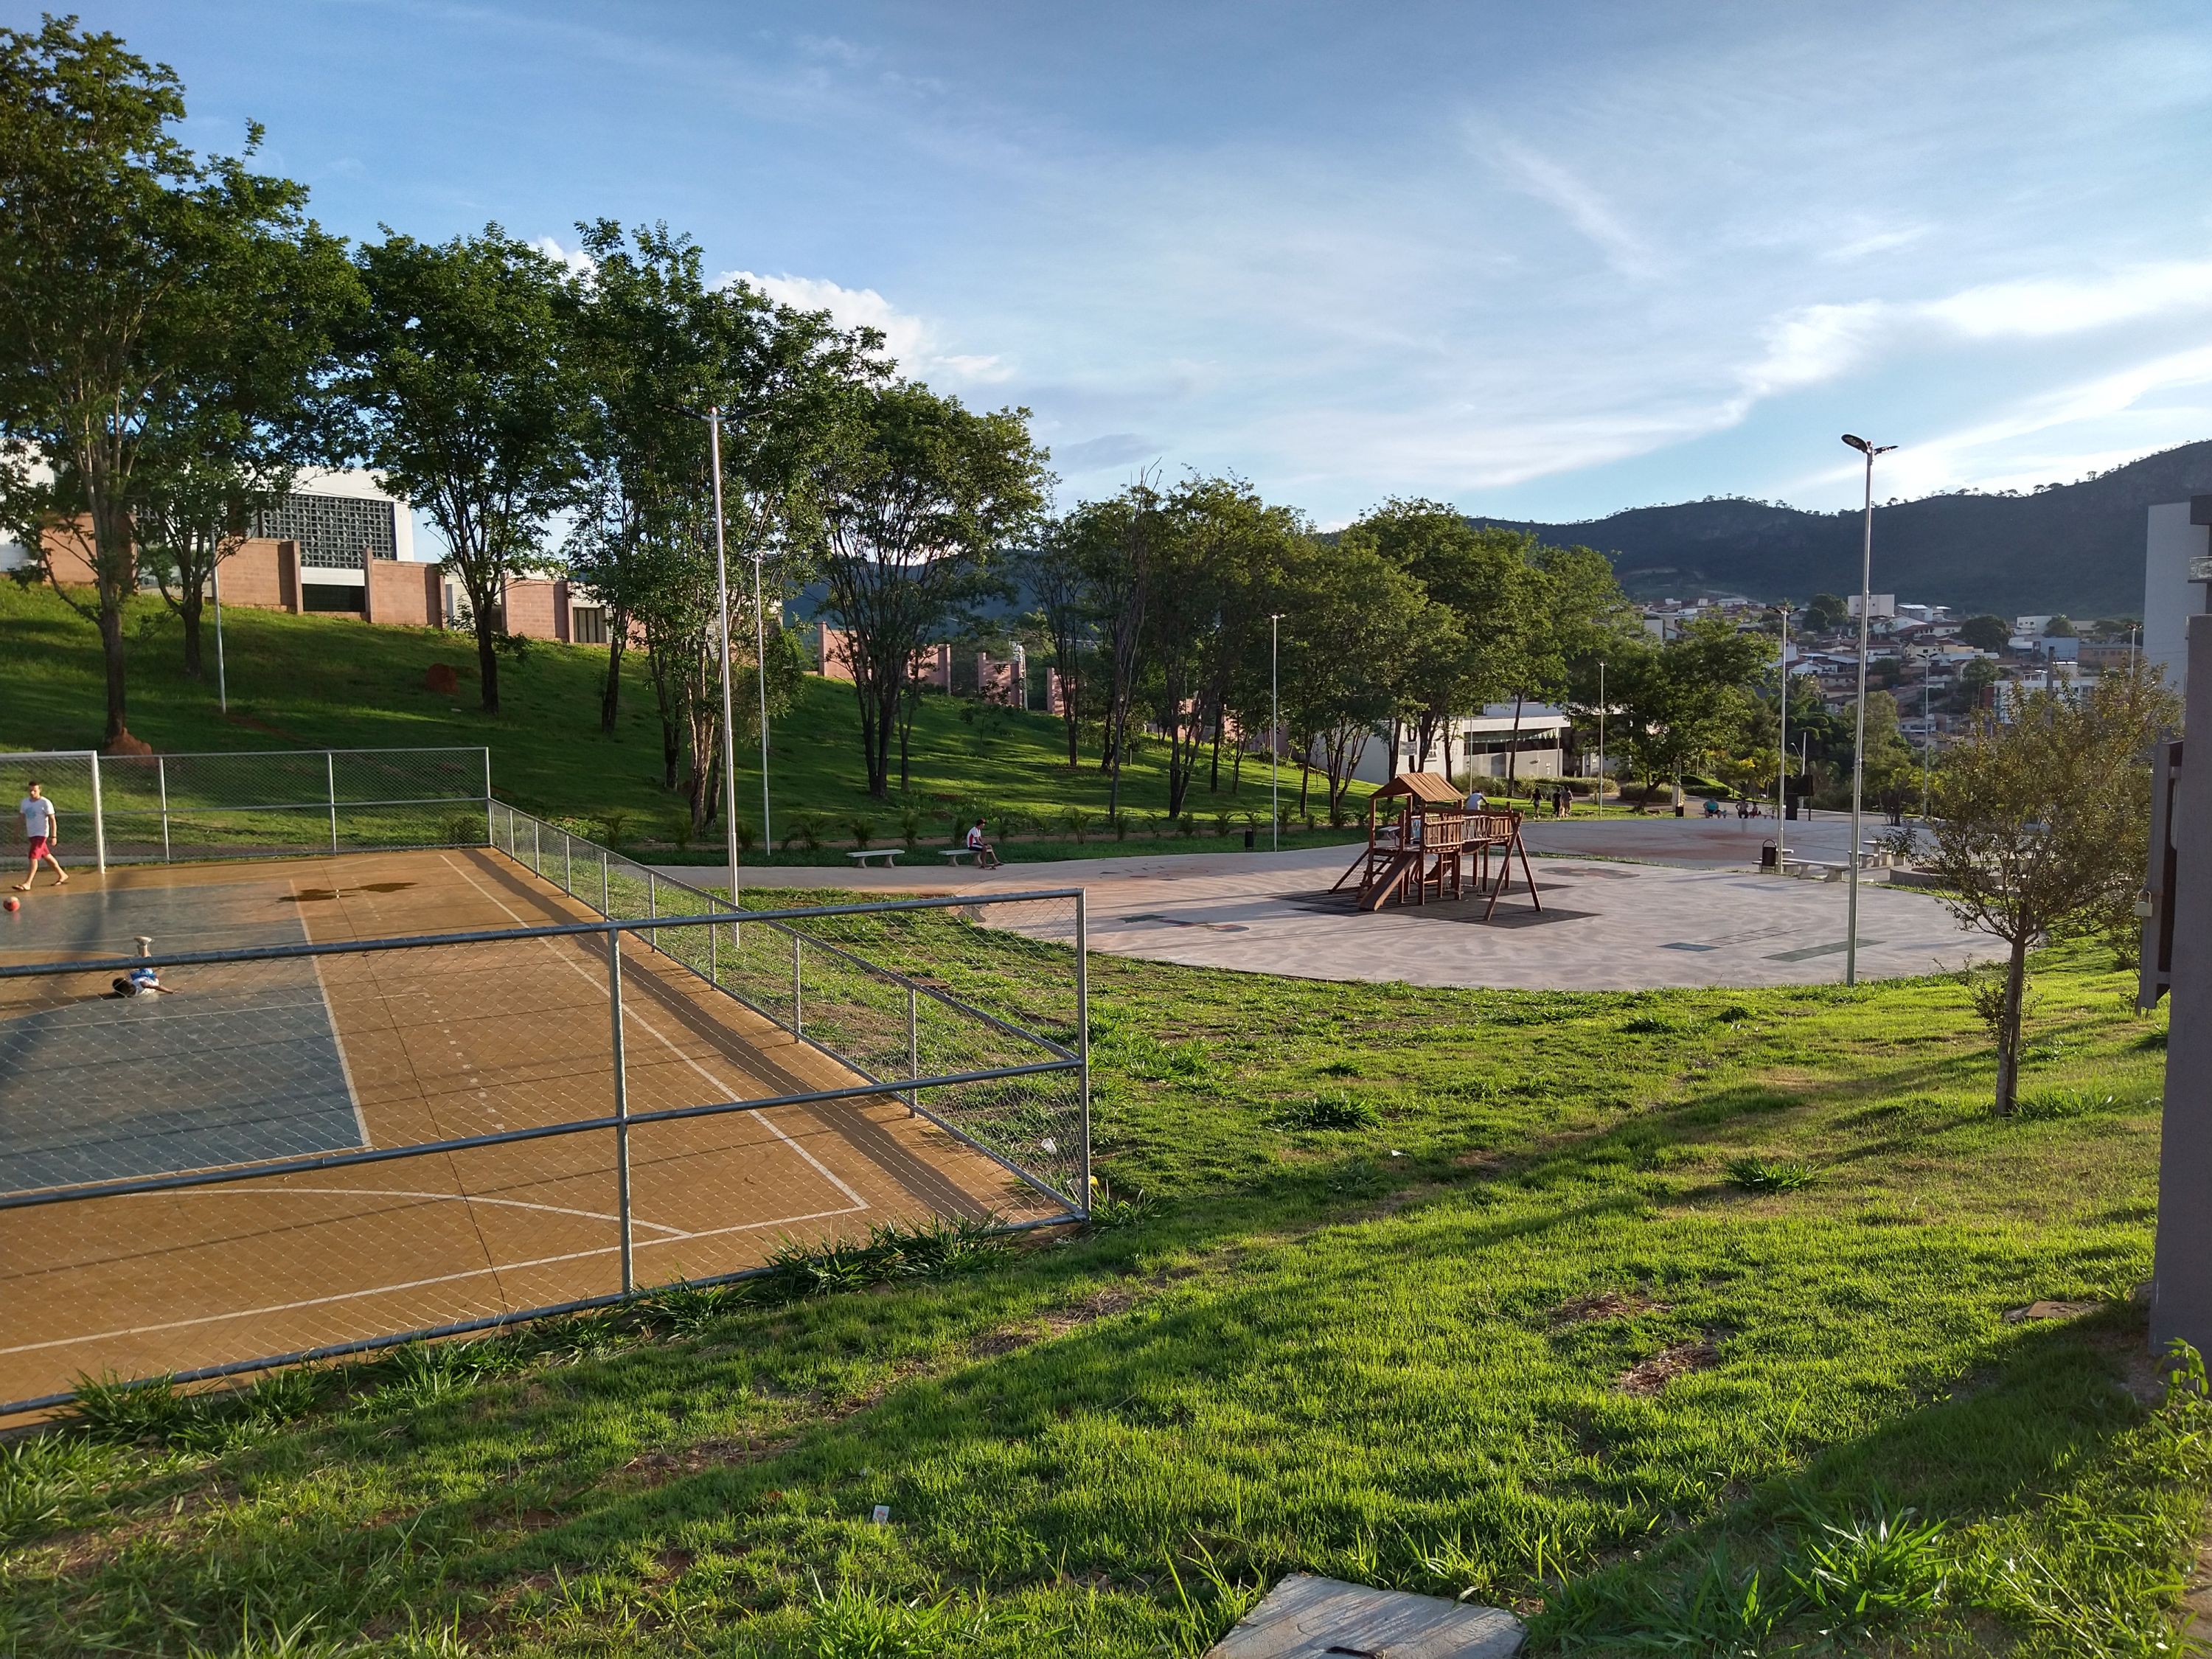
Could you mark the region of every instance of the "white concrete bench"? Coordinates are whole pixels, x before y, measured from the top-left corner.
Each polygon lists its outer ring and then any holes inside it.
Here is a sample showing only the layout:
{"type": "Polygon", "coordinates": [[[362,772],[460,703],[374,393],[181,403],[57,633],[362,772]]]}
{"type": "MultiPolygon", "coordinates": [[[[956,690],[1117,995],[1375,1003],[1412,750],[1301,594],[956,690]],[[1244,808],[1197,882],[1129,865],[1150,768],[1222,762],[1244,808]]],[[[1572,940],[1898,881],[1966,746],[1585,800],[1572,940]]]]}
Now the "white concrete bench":
{"type": "Polygon", "coordinates": [[[963,847],[940,849],[940,855],[951,864],[957,864],[963,860],[977,858],[977,849],[963,847]]]}
{"type": "Polygon", "coordinates": [[[865,868],[870,860],[883,860],[887,868],[895,866],[902,848],[893,847],[890,848],[860,849],[847,852],[844,855],[857,865],[865,868]]]}

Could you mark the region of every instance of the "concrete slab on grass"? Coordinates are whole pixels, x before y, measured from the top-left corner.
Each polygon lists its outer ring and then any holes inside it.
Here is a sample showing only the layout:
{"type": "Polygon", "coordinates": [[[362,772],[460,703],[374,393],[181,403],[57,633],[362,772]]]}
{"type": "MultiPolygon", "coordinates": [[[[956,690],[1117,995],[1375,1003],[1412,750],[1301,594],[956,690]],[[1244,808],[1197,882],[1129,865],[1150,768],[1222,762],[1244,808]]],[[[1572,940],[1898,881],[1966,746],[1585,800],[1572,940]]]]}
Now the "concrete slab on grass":
{"type": "Polygon", "coordinates": [[[1519,1620],[1503,1610],[1408,1593],[1380,1589],[1309,1575],[1287,1576],[1206,1656],[1206,1659],[1323,1659],[1324,1656],[1366,1656],[1368,1659],[1509,1659],[1522,1650],[1525,1632],[1519,1620]]]}

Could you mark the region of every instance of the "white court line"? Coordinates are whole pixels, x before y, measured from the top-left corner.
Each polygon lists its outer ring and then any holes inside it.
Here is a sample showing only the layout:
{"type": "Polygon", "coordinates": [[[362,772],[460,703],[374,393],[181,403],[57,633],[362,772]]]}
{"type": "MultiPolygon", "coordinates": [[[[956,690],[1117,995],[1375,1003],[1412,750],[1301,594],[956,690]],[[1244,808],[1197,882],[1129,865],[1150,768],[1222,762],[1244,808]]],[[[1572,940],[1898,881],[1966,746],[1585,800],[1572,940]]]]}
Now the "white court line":
{"type": "MultiPolygon", "coordinates": [[[[374,1146],[352,1076],[343,1042],[340,1037],[317,955],[309,957],[333,1049],[337,1054],[356,1123],[361,1148],[368,1149],[374,1146]]],[[[298,901],[296,882],[287,878],[287,886],[296,907],[298,901]]],[[[302,918],[301,924],[303,933],[307,930],[302,918]]]]}
{"type": "MultiPolygon", "coordinates": [[[[723,1100],[737,1103],[744,1097],[733,1088],[683,1051],[647,1019],[624,1003],[622,1017],[635,1023],[714,1087],[723,1100]]],[[[777,1126],[763,1109],[753,1115],[861,1210],[870,1207],[866,1200],[811,1153],[777,1126]]],[[[447,854],[440,857],[520,927],[531,925],[483,885],[447,854]]],[[[539,939],[562,963],[595,986],[605,983],[562,951],[553,939],[539,939]]]]}
{"type": "MultiPolygon", "coordinates": [[[[619,1245],[608,1245],[584,1250],[459,1272],[364,1290],[346,1291],[253,1308],[0,1348],[0,1357],[172,1331],[242,1319],[255,1318],[337,1303],[433,1286],[469,1279],[617,1254],[619,1245]]],[[[861,1205],[684,1234],[675,1238],[643,1240],[643,1245],[667,1244],[848,1214],[861,1205]]]]}
{"type": "MultiPolygon", "coordinates": [[[[530,1201],[485,1197],[465,1193],[438,1193],[400,1189],[318,1188],[289,1186],[260,1188],[241,1194],[228,1186],[210,1186],[139,1196],[181,1196],[261,1197],[300,1194],[397,1198],[496,1206],[567,1215],[615,1224],[620,1218],[615,1214],[530,1201]]],[[[682,1229],[633,1217],[633,1224],[679,1237],[691,1237],[682,1229]]]]}

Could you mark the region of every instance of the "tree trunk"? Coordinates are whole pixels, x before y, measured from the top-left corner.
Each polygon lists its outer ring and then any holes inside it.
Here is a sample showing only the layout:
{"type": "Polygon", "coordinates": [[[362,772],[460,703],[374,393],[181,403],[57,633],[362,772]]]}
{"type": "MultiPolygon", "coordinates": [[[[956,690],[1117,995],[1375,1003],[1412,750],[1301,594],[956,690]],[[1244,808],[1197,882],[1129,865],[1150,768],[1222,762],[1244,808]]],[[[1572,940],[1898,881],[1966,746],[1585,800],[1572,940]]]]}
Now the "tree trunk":
{"type": "Polygon", "coordinates": [[[1512,795],[1517,778],[1517,760],[1518,741],[1525,692],[1516,691],[1514,718],[1508,752],[1508,795],[1512,795]]]}
{"type": "Polygon", "coordinates": [[[186,677],[196,680],[204,678],[201,633],[203,598],[200,587],[187,581],[181,587],[178,609],[183,627],[183,653],[184,670],[186,677]]]}
{"type": "Polygon", "coordinates": [[[1218,714],[1215,720],[1212,744],[1211,766],[1209,790],[1218,795],[1219,784],[1219,766],[1223,734],[1223,720],[1218,714]]]}
{"type": "Polygon", "coordinates": [[[103,583],[100,600],[98,623],[103,652],[106,714],[102,748],[112,752],[129,746],[131,741],[125,718],[125,670],[120,593],[111,599],[103,583]]]}
{"type": "Polygon", "coordinates": [[[1388,765],[1385,775],[1389,778],[1395,778],[1398,774],[1401,749],[1402,725],[1399,716],[1394,715],[1390,722],[1388,746],[1388,765]]]}
{"type": "Polygon", "coordinates": [[[481,706],[483,712],[495,714],[500,712],[495,623],[499,619],[488,609],[479,609],[475,619],[475,629],[481,689],[481,706]]]}
{"type": "Polygon", "coordinates": [[[613,736],[618,719],[623,654],[626,643],[627,619],[609,616],[609,656],[603,688],[599,721],[603,735],[613,736]]]}
{"type": "Polygon", "coordinates": [[[1995,1109],[1998,1116],[2010,1116],[2015,1104],[2022,1037],[2025,973],[2027,933],[2025,929],[2012,943],[2008,961],[2002,1016],[1999,1030],[1995,1109]]]}

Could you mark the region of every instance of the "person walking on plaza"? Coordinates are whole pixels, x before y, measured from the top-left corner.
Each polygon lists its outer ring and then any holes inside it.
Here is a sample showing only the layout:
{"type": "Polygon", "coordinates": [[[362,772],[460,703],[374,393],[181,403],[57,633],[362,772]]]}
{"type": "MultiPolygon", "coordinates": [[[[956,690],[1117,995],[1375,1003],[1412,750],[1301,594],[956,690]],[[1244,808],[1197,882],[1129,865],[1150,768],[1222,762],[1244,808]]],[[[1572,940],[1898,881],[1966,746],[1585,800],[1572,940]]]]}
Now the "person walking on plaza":
{"type": "Polygon", "coordinates": [[[57,842],[57,816],[52,802],[43,795],[41,784],[34,780],[28,784],[28,794],[20,801],[18,810],[24,823],[28,854],[28,867],[25,881],[16,884],[15,891],[29,891],[42,860],[52,868],[58,885],[70,879],[59,865],[52,849],[57,842]]]}

